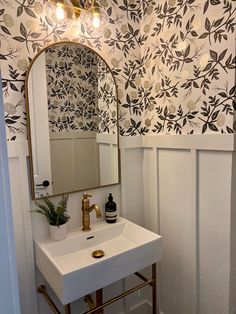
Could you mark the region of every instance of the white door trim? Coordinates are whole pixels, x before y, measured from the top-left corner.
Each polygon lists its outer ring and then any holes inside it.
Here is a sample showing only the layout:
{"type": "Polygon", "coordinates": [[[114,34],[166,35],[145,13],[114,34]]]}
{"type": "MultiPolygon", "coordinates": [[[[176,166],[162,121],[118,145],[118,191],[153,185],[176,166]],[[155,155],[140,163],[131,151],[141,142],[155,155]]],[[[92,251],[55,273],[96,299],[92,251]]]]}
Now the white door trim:
{"type": "MultiPolygon", "coordinates": [[[[16,314],[20,314],[19,290],[17,276],[16,263],[15,248],[14,235],[11,200],[8,165],[7,152],[5,127],[3,105],[2,95],[0,95],[0,246],[1,250],[0,269],[0,313],[16,314]]],[[[1,76],[0,81],[1,83],[1,76]]]]}

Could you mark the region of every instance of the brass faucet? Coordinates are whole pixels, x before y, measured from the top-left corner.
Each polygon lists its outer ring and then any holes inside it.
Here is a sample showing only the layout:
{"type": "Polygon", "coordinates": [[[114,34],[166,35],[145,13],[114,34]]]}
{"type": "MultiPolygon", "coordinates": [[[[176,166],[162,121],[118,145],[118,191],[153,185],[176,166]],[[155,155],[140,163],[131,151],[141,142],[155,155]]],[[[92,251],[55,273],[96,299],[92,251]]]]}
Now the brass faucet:
{"type": "Polygon", "coordinates": [[[82,230],[84,231],[88,231],[91,230],[90,225],[90,218],[89,213],[94,210],[96,211],[96,216],[97,218],[101,218],[101,213],[100,209],[98,205],[94,204],[90,206],[89,197],[92,197],[92,195],[88,195],[87,193],[83,193],[82,206],[82,222],[83,226],[82,230]]]}

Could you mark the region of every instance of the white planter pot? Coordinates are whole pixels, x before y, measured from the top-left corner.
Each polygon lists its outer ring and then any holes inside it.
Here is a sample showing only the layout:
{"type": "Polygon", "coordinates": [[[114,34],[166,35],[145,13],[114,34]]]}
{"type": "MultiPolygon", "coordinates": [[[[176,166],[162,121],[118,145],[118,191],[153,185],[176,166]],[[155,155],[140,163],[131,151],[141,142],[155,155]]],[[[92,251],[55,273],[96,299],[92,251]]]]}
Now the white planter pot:
{"type": "Polygon", "coordinates": [[[49,225],[50,236],[52,240],[57,241],[59,241],[65,239],[67,236],[67,225],[66,223],[64,224],[59,226],[55,226],[49,225]]]}

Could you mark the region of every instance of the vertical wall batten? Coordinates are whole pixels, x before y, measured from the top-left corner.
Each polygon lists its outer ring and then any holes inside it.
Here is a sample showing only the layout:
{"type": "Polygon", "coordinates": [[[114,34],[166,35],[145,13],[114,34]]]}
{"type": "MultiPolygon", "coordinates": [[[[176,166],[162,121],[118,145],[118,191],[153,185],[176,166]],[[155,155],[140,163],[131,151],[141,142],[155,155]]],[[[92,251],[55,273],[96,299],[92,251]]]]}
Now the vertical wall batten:
{"type": "Polygon", "coordinates": [[[127,188],[126,179],[126,157],[125,159],[126,153],[126,149],[121,147],[120,152],[120,161],[121,184],[121,212],[124,218],[125,217],[127,216],[126,209],[127,200],[126,193],[127,188]]]}
{"type": "Polygon", "coordinates": [[[229,307],[229,313],[232,314],[236,313],[236,251],[232,248],[236,248],[236,230],[235,226],[236,216],[236,195],[235,191],[236,185],[236,155],[235,151],[232,155],[232,167],[231,188],[231,216],[230,237],[231,244],[230,259],[230,286],[229,307]]]}
{"type": "Polygon", "coordinates": [[[199,266],[199,214],[198,193],[198,152],[196,149],[192,149],[190,153],[191,155],[191,160],[192,182],[192,195],[193,213],[195,222],[194,226],[195,230],[193,230],[193,235],[195,238],[195,269],[196,270],[195,275],[195,283],[196,295],[194,309],[194,313],[192,314],[199,314],[199,273],[200,275],[199,266]]]}

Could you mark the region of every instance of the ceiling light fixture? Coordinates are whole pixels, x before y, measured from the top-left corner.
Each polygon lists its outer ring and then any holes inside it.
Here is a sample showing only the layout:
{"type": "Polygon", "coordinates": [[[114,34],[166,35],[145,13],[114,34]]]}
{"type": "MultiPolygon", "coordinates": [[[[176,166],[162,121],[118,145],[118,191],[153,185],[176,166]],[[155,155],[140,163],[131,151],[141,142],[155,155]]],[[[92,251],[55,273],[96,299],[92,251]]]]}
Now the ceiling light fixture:
{"type": "Polygon", "coordinates": [[[87,25],[92,27],[98,29],[102,28],[105,24],[107,20],[107,15],[105,11],[93,0],[47,0],[47,16],[55,22],[59,24],[63,23],[67,20],[77,20],[83,12],[83,17],[82,19],[87,25]]]}

